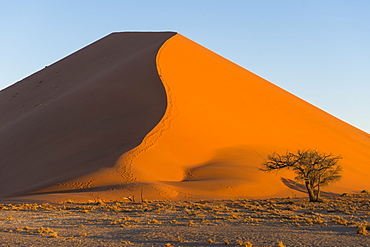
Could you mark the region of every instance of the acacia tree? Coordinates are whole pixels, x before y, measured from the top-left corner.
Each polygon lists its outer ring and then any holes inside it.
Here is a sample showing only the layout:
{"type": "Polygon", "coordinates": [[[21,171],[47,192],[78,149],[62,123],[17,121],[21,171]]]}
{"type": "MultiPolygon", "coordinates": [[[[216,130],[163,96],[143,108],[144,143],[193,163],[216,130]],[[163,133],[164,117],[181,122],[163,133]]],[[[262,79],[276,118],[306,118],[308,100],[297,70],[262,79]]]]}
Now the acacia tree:
{"type": "Polygon", "coordinates": [[[321,153],[317,150],[299,150],[296,153],[288,152],[284,155],[280,155],[275,152],[267,157],[267,161],[262,164],[261,170],[266,171],[270,171],[286,169],[294,171],[296,174],[295,180],[299,181],[303,181],[308,192],[309,198],[311,202],[318,202],[322,201],[320,194],[321,187],[337,181],[341,178],[341,166],[337,165],[338,161],[343,157],[339,156],[334,156],[330,154],[321,153]]]}

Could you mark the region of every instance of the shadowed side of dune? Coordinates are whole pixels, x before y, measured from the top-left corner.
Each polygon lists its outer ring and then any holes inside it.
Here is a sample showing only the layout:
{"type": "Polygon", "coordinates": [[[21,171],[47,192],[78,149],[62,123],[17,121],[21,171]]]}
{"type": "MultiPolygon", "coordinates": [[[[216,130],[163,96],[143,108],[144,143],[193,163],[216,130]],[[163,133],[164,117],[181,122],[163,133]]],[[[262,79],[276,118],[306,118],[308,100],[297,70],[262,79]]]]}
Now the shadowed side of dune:
{"type": "MultiPolygon", "coordinates": [[[[24,194],[100,170],[105,167],[112,167],[121,155],[140,144],[149,131],[161,120],[165,112],[167,103],[165,90],[156,70],[156,54],[163,43],[176,33],[168,32],[160,33],[113,33],[5,89],[0,92],[0,197],[24,194]]],[[[122,182],[130,180],[130,172],[120,174],[122,182]]],[[[89,187],[83,184],[73,186],[77,188],[89,187]]]]}

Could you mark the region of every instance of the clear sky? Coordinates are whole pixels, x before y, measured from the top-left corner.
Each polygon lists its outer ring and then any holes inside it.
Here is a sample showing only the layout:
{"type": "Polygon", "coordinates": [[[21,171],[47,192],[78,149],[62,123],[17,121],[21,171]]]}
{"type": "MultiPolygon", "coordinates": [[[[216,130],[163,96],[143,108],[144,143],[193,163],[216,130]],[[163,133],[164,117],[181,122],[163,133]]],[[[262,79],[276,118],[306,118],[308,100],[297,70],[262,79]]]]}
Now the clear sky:
{"type": "Polygon", "coordinates": [[[31,0],[0,0],[0,90],[110,33],[120,31],[175,31],[185,36],[243,67],[343,120],[369,133],[370,127],[370,1],[366,0],[225,0],[99,0],[31,0]]]}

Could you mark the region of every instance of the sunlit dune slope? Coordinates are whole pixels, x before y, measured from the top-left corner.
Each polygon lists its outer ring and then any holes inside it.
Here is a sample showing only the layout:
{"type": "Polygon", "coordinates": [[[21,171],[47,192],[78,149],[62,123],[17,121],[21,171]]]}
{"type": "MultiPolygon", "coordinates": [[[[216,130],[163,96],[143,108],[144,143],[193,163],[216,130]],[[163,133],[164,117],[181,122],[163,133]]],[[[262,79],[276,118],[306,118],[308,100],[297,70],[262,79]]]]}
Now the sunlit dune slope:
{"type": "MultiPolygon", "coordinates": [[[[105,167],[113,167],[117,159],[124,153],[140,144],[143,139],[163,117],[166,109],[166,94],[156,68],[156,57],[158,50],[167,39],[175,34],[171,32],[161,33],[114,33],[92,44],[53,64],[0,92],[0,197],[24,194],[97,171],[105,167]]],[[[82,181],[72,185],[73,188],[90,187],[82,181]]],[[[122,180],[129,180],[127,173],[123,170],[118,173],[122,180]]]]}
{"type": "MultiPolygon", "coordinates": [[[[261,78],[178,34],[164,44],[157,57],[157,66],[167,92],[168,106],[164,119],[153,129],[159,134],[146,142],[151,143],[150,147],[132,160],[133,173],[138,181],[156,182],[161,181],[180,192],[179,197],[193,194],[220,197],[245,196],[250,197],[263,197],[293,195],[303,195],[295,190],[287,187],[281,180],[280,176],[289,179],[295,178],[291,173],[268,174],[258,170],[266,155],[274,151],[281,152],[310,148],[342,156],[343,179],[328,189],[340,193],[365,189],[370,187],[368,180],[370,173],[370,135],[332,116],[261,78]]],[[[141,144],[136,150],[146,149],[141,144]]]]}

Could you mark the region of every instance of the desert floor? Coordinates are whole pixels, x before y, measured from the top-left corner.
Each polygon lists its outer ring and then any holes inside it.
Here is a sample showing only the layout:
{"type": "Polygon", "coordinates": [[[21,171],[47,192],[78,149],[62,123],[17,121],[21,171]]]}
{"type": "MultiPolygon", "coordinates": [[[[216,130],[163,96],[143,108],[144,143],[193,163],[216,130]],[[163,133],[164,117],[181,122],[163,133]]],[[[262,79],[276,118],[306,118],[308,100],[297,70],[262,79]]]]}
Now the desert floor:
{"type": "Polygon", "coordinates": [[[296,198],[253,200],[242,199],[238,200],[222,200],[185,202],[146,201],[139,203],[120,201],[113,202],[89,201],[85,203],[76,203],[69,201],[58,204],[40,203],[28,204],[0,204],[0,246],[222,246],[226,245],[239,246],[370,246],[370,236],[366,233],[370,226],[370,195],[365,193],[325,199],[325,203],[309,203],[306,198],[296,198]]]}

